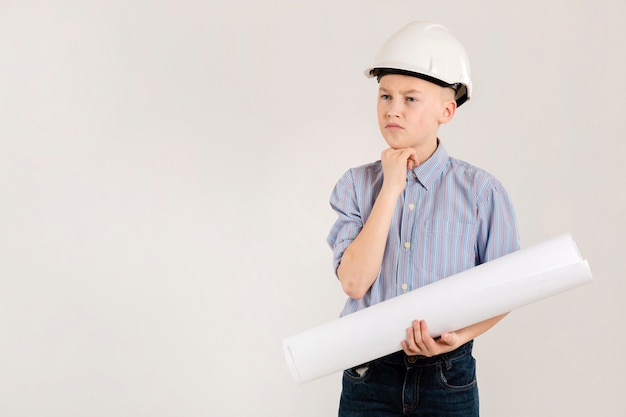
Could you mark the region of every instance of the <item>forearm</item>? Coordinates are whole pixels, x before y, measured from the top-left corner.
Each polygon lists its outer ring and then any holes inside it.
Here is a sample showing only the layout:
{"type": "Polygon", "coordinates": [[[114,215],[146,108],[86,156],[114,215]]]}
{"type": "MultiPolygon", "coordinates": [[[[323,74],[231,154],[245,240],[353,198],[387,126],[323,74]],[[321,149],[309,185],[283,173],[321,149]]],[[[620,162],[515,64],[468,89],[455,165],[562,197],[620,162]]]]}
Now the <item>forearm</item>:
{"type": "Polygon", "coordinates": [[[468,342],[468,341],[472,340],[486,332],[496,325],[499,321],[505,317],[508,313],[503,314],[469,326],[459,330],[455,332],[460,340],[458,344],[461,345],[468,342]]]}
{"type": "Polygon", "coordinates": [[[344,252],[341,262],[337,270],[337,274],[344,290],[348,296],[357,299],[362,298],[375,280],[380,270],[385,249],[389,229],[397,202],[399,193],[383,187],[374,204],[370,215],[359,234],[344,252]]]}

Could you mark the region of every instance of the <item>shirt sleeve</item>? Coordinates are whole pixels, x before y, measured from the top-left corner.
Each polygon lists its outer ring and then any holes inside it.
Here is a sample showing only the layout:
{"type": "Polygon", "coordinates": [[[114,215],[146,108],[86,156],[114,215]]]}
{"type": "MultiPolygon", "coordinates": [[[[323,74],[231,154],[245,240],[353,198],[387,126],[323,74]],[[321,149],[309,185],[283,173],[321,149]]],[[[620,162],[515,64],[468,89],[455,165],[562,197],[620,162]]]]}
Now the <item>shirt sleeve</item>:
{"type": "Polygon", "coordinates": [[[363,220],[354,184],[354,177],[352,171],[348,171],[338,182],[334,188],[330,200],[331,206],[338,216],[327,237],[327,242],[333,252],[333,262],[335,273],[341,261],[344,252],[360,232],[363,226],[363,220]]]}
{"type": "Polygon", "coordinates": [[[500,182],[494,180],[489,186],[485,187],[484,191],[477,201],[478,221],[478,226],[476,242],[476,254],[477,258],[476,263],[478,265],[508,254],[519,249],[519,237],[514,209],[508,194],[500,182]]]}

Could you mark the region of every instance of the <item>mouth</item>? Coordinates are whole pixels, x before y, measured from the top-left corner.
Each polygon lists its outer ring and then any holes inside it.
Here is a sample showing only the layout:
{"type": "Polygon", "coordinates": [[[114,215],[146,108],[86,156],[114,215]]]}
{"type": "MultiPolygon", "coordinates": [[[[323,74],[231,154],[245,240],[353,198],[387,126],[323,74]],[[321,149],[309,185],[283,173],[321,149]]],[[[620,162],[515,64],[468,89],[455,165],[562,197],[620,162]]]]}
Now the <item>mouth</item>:
{"type": "Polygon", "coordinates": [[[390,123],[385,125],[385,129],[392,131],[404,130],[403,129],[403,127],[397,124],[393,123],[390,123]]]}

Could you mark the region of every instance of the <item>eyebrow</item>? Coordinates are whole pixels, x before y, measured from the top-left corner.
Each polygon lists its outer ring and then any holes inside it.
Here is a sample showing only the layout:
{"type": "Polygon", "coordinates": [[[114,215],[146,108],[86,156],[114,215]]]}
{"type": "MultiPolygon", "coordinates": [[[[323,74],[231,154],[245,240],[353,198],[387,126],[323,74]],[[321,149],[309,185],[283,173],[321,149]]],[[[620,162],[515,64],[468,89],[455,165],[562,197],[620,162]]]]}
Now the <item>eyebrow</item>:
{"type": "MultiPolygon", "coordinates": [[[[412,94],[419,94],[423,93],[422,91],[413,89],[409,89],[411,90],[399,91],[399,93],[403,95],[412,94]]],[[[383,87],[379,87],[379,91],[389,93],[391,92],[383,87]]]]}

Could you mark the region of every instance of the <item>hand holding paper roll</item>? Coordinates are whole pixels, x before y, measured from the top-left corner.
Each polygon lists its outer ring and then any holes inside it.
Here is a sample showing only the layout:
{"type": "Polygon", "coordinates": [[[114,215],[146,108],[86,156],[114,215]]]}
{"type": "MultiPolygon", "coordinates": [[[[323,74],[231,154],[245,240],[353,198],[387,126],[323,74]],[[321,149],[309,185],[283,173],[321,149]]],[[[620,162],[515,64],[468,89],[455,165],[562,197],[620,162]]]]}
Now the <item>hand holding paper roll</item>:
{"type": "Polygon", "coordinates": [[[442,333],[438,338],[433,338],[430,334],[426,320],[413,320],[412,325],[407,328],[407,335],[406,340],[403,340],[401,345],[404,352],[409,356],[416,355],[420,355],[430,357],[450,352],[487,331],[503,318],[506,314],[501,315],[478,323],[456,331],[442,333]]]}

